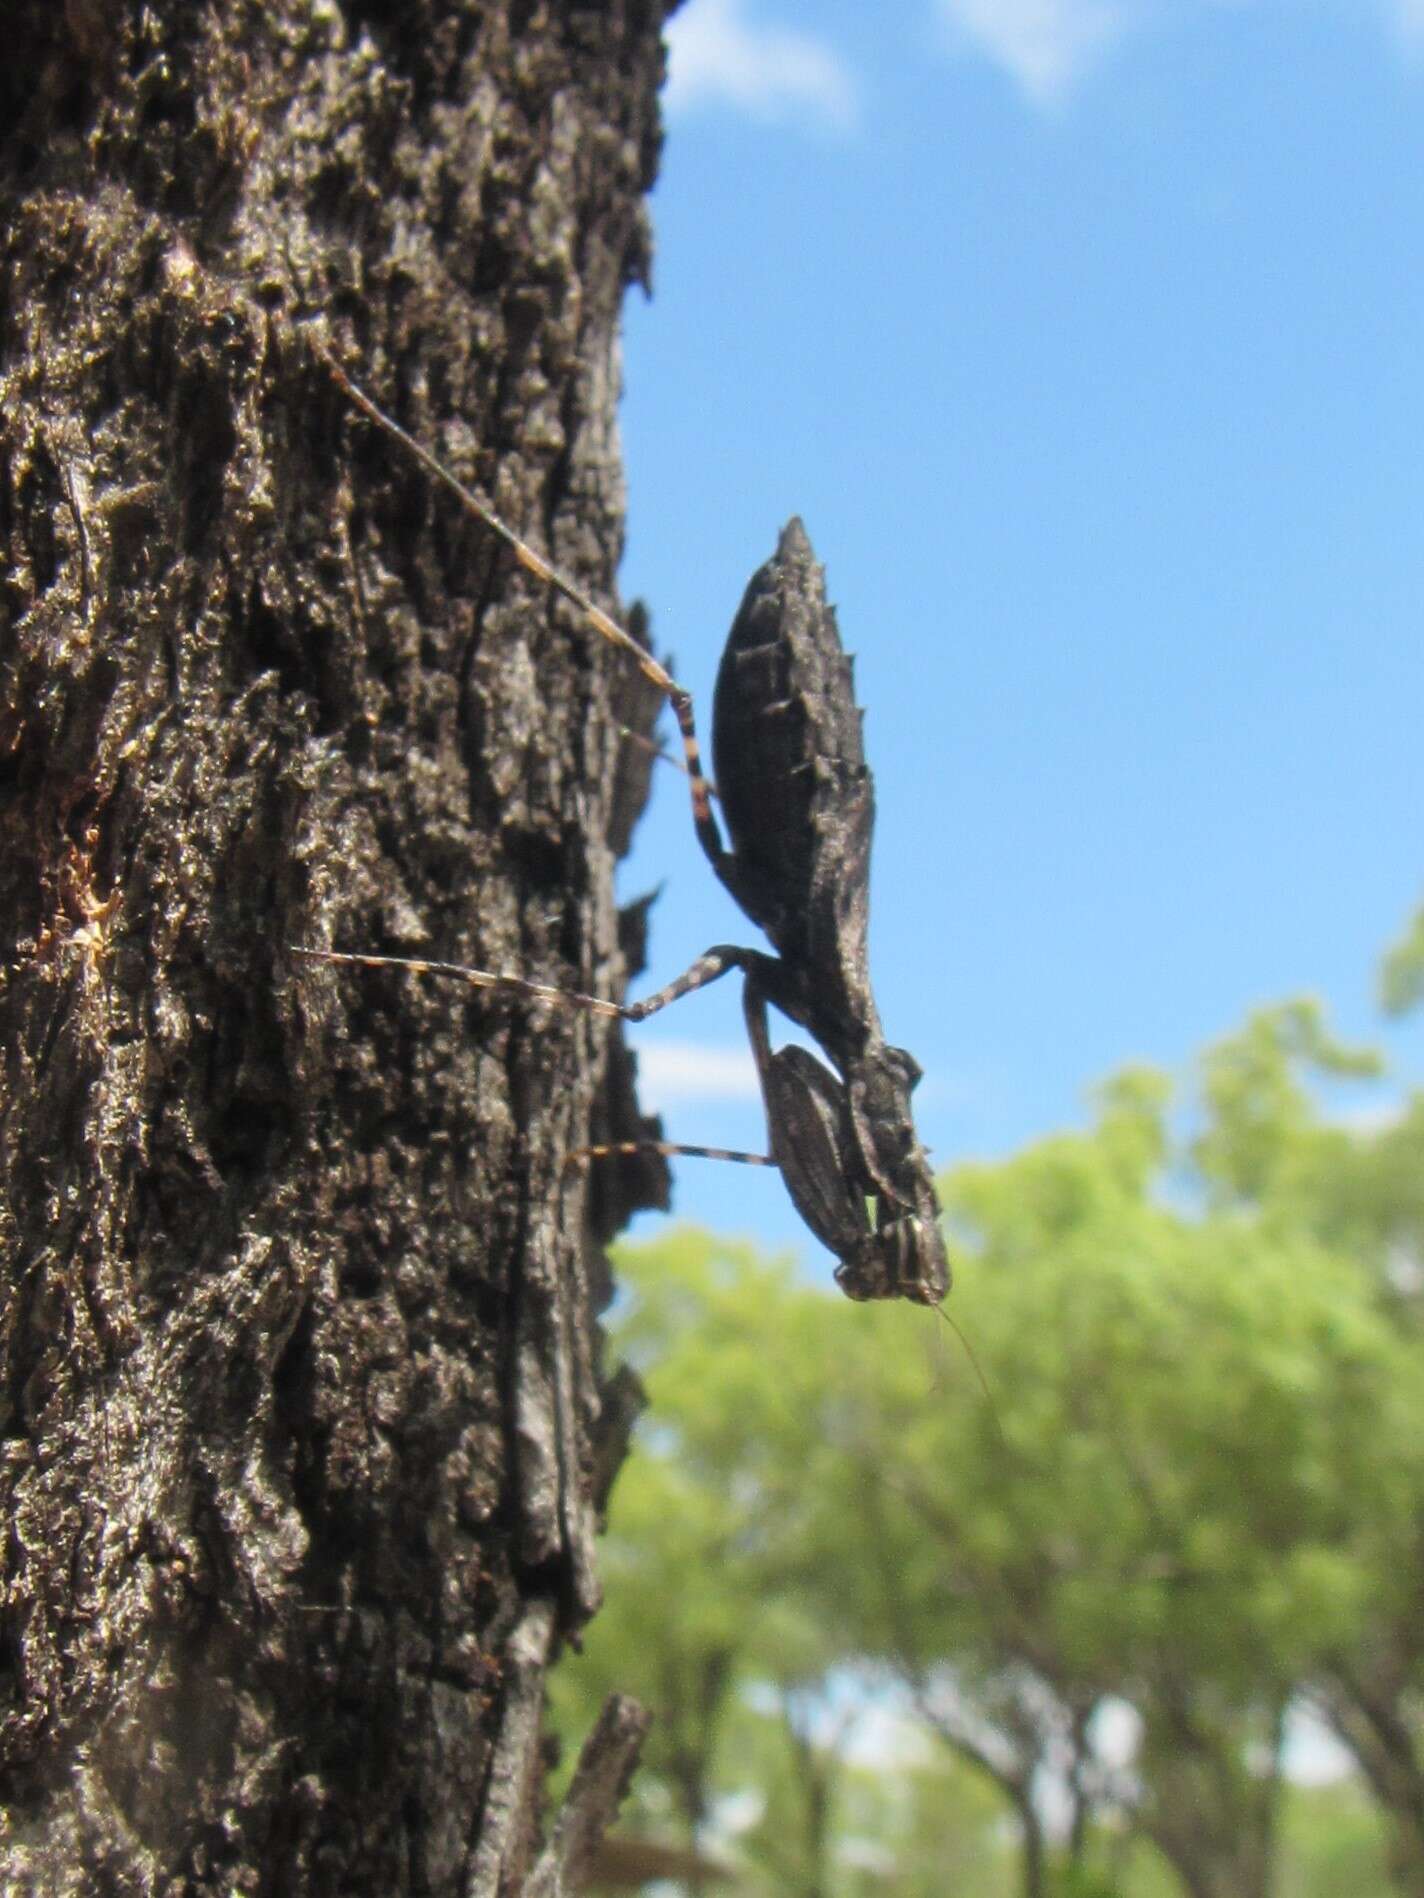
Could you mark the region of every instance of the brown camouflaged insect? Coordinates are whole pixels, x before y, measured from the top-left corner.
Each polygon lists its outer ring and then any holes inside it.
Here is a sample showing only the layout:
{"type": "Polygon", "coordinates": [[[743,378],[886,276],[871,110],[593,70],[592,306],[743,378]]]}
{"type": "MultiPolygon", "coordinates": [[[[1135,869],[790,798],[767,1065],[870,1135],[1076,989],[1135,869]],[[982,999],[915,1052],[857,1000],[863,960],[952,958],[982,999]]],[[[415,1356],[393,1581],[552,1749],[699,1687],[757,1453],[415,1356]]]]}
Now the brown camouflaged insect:
{"type": "Polygon", "coordinates": [[[744,1012],[767,1115],[770,1156],[666,1143],[631,1143],[584,1149],[571,1160],[650,1150],[778,1167],[802,1219],[837,1258],[836,1280],[851,1299],[902,1298],[937,1306],[949,1290],[950,1272],[929,1165],[914,1128],[910,1097],[921,1073],[911,1056],[885,1041],[870,984],[867,951],[869,857],[875,807],[849,665],[805,529],[794,518],[783,531],[775,556],[753,577],[729,635],[714,695],[713,750],[728,842],[724,843],[700,755],[691,697],[645,649],[448,471],[328,358],[332,373],[358,410],[396,441],[512,549],[522,566],[571,602],[594,631],[626,651],[671,704],[682,738],[696,834],[716,874],[750,920],[762,927],[778,954],[717,944],[673,982],[638,1003],[622,1004],[506,974],[437,961],[293,947],[306,958],[351,966],[404,968],[531,1000],[638,1022],[735,968],[744,975],[744,1012]],[[769,1003],[803,1028],[829,1057],[830,1068],[801,1046],[771,1047],[769,1003]]]}

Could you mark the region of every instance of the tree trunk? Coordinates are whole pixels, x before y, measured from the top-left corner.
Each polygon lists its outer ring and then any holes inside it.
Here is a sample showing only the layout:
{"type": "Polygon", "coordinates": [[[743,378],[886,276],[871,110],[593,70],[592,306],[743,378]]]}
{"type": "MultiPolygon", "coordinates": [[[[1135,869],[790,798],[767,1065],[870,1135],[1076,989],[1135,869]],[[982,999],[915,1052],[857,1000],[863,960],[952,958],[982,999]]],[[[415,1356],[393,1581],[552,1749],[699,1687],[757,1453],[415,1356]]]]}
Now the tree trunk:
{"type": "Polygon", "coordinates": [[[1048,1874],[1047,1839],[1035,1799],[1035,1786],[1044,1752],[1043,1739],[1028,1718],[1013,1721],[1010,1708],[1000,1708],[998,1722],[983,1714],[983,1730],[978,1736],[959,1729],[952,1720],[934,1710],[923,1683],[908,1675],[923,1720],[956,1757],[985,1775],[1012,1807],[1019,1829],[1018,1884],[1020,1898],[1045,1898],[1048,1874]]]}
{"type": "Polygon", "coordinates": [[[1192,1698],[1205,1699],[1203,1688],[1154,1682],[1157,1701],[1148,1718],[1138,1770],[1148,1792],[1141,1827],[1173,1869],[1190,1898],[1269,1898],[1274,1890],[1285,1702],[1252,1713],[1234,1708],[1214,1722],[1191,1705],[1192,1698]]]}
{"type": "Polygon", "coordinates": [[[803,1845],[798,1873],[799,1898],[827,1898],[833,1871],[831,1860],[833,1803],[842,1762],[840,1752],[848,1722],[842,1717],[834,1730],[817,1738],[819,1698],[814,1692],[807,1696],[801,1711],[797,1711],[797,1689],[781,1686],[782,1719],[802,1810],[803,1845]]]}
{"type": "Polygon", "coordinates": [[[288,944],[438,956],[613,995],[626,976],[611,875],[642,791],[617,735],[653,710],[625,656],[587,635],[337,389],[325,349],[602,601],[611,600],[623,502],[613,412],[621,293],[646,271],[663,0],[351,0],[228,6],[213,0],[30,0],[7,9],[0,114],[6,212],[0,297],[0,524],[7,584],[0,644],[0,1274],[6,1547],[0,1681],[0,1890],[41,1893],[516,1893],[537,1838],[543,1670],[595,1604],[593,1521],[622,1435],[597,1386],[594,1312],[609,1290],[599,1245],[660,1180],[563,1170],[570,1148],[637,1131],[627,1057],[587,1015],[546,1015],[396,971],[341,971],[293,959],[288,944]]]}
{"type": "Polygon", "coordinates": [[[1396,1890],[1410,1898],[1424,1898],[1424,1762],[1417,1740],[1417,1723],[1409,1710],[1412,1684],[1408,1641],[1381,1642],[1373,1674],[1342,1665],[1329,1671],[1319,1689],[1320,1704],[1338,1738],[1350,1748],[1381,1811],[1387,1831],[1390,1871],[1396,1890]]]}
{"type": "MultiPolygon", "coordinates": [[[[674,1663],[664,1672],[662,1691],[656,1701],[660,1738],[669,1755],[670,1772],[680,1813],[685,1845],[692,1855],[699,1851],[712,1800],[711,1770],[716,1733],[733,1680],[734,1649],[714,1645],[683,1668],[674,1663]]],[[[705,1882],[699,1872],[686,1881],[690,1890],[700,1893],[705,1882]]]]}
{"type": "Polygon", "coordinates": [[[1023,1898],[1043,1898],[1046,1891],[1047,1865],[1046,1842],[1042,1823],[1033,1800],[1032,1789],[1030,1784],[1015,1799],[1015,1808],[1020,1828],[1020,1891],[1023,1898]]]}

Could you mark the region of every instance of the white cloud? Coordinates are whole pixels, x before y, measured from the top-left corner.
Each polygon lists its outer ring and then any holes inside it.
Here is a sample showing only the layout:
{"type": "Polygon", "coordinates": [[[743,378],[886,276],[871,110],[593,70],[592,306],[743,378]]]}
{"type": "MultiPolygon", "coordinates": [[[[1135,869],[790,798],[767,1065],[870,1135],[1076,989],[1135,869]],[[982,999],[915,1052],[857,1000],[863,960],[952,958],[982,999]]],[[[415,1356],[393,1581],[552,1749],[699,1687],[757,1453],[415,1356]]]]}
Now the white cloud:
{"type": "MultiPolygon", "coordinates": [[[[954,46],[974,48],[1009,74],[1032,101],[1043,106],[1060,102],[1110,47],[1135,27],[1162,27],[1211,12],[1241,10],[1260,5],[1263,0],[934,0],[935,9],[954,46]]],[[[1424,55],[1424,0],[1374,0],[1373,17],[1387,25],[1406,52],[1424,55]]],[[[1367,17],[1358,0],[1332,0],[1336,10],[1347,16],[1367,17]]],[[[1276,11],[1288,19],[1297,0],[1277,0],[1276,11]]]]}
{"type": "Polygon", "coordinates": [[[639,1092],[646,1110],[662,1111],[675,1103],[696,1100],[757,1100],[761,1094],[754,1061],[748,1048],[733,1049],[682,1041],[644,1039],[638,1045],[639,1092]]]}
{"type": "Polygon", "coordinates": [[[849,73],[831,49],[811,35],[750,20],[746,14],[747,0],[693,0],[668,24],[669,76],[666,97],[669,112],[675,113],[708,101],[730,104],[766,121],[810,116],[835,129],[847,129],[856,121],[856,91],[849,73]]]}
{"type": "Polygon", "coordinates": [[[957,41],[969,41],[1010,74],[1035,103],[1050,104],[1063,97],[1097,57],[1130,26],[1137,12],[1130,0],[937,0],[938,10],[957,41]]]}

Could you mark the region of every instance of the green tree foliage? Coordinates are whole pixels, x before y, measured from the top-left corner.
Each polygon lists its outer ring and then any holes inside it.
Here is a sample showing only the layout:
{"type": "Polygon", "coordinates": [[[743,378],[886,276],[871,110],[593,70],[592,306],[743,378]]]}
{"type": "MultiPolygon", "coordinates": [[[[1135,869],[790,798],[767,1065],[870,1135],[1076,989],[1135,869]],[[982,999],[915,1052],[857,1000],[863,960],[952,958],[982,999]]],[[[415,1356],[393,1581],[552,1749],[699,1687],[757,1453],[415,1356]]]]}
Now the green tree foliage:
{"type": "Polygon", "coordinates": [[[625,1256],[629,1295],[613,1329],[651,1392],[639,1451],[615,1494],[606,1563],[608,1601],[582,1665],[558,1686],[567,1703],[616,1684],[659,1710],[643,1798],[703,1840],[737,1820],[747,1889],[822,1895],[962,1889],[1039,1898],[1313,1898],[1378,1891],[1378,1822],[1357,1805],[1291,1793],[1281,1774],[1287,1710],[1311,1700],[1355,1754],[1385,1824],[1394,1889],[1424,1894],[1424,1546],[1424,1383],[1417,1338],[1424,1237],[1424,1100],[1365,1128],[1330,1116],[1330,1089],[1377,1074],[1377,1056],[1338,1045],[1312,1003],[1265,1010],[1206,1054],[1191,1116],[1174,1115],[1164,1077],[1130,1069],[1102,1090],[1092,1126],[951,1176],[945,1200],[963,1264],[952,1308],[985,1372],[992,1402],[923,1311],[852,1307],[737,1248],[689,1232],[625,1256]],[[935,1754],[866,1749],[864,1718],[893,1712],[942,1744],[935,1754]],[[1020,1821],[1016,1868],[979,1804],[998,1792],[1020,1821]]]}
{"type": "MultiPolygon", "coordinates": [[[[555,1724],[576,1735],[614,1685],[641,1698],[657,1715],[635,1787],[631,1823],[654,1835],[724,1851],[734,1837],[744,1893],[849,1895],[885,1889],[888,1865],[906,1894],[944,1890],[949,1868],[984,1898],[1005,1898],[1000,1806],[976,1781],[919,1748],[887,1779],[858,1765],[852,1752],[865,1702],[852,1677],[859,1640],[842,1622],[825,1620],[815,1569],[821,1557],[812,1531],[840,1458],[839,1440],[815,1427],[854,1333],[855,1307],[797,1283],[788,1265],[760,1262],[751,1250],[683,1230],[647,1248],[627,1249],[620,1266],[627,1298],[612,1327],[618,1347],[644,1378],[650,1400],[635,1456],[615,1489],[604,1553],[606,1605],[589,1632],[585,1651],[553,1680],[555,1724]]],[[[903,1310],[901,1340],[930,1379],[934,1340],[921,1314],[903,1310]]]]}
{"type": "MultiPolygon", "coordinates": [[[[1030,1831],[1033,1798],[1053,1755],[1074,1757],[1087,1805],[1118,1807],[1153,1838],[1191,1892],[1240,1898],[1270,1889],[1282,1712],[1319,1655],[1361,1627],[1376,1586],[1361,1541],[1403,1525],[1418,1494],[1418,1377],[1376,1301],[1370,1272],[1296,1222],[1252,1215],[1236,1204],[1183,1213],[1159,1190],[1171,1162],[1160,1081],[1135,1073],[1112,1085],[1091,1132],[1047,1141],[1005,1164],[964,1169],[951,1182],[951,1212],[976,1255],[957,1314],[972,1334],[995,1396],[997,1429],[963,1379],[934,1405],[866,1328],[863,1406],[846,1455],[871,1534],[846,1537],[837,1583],[857,1589],[856,1619],[877,1637],[945,1738],[997,1775],[1030,1831]],[[1107,1701],[1130,1704],[1142,1725],[1130,1778],[1094,1756],[1095,1716],[1107,1701]]],[[[841,1507],[827,1494],[827,1556],[841,1507]]]]}
{"type": "MultiPolygon", "coordinates": [[[[1307,1688],[1344,1743],[1353,1751],[1389,1821],[1391,1866],[1398,1888],[1416,1898],[1424,1891],[1424,1504],[1411,1453],[1419,1441],[1419,1349],[1424,1287],[1424,1097],[1413,1095],[1398,1114],[1365,1131],[1331,1123],[1307,1084],[1312,1075],[1341,1073],[1339,1054],[1320,1033],[1299,1034],[1300,1012],[1280,1008],[1253,1018],[1242,1035],[1210,1052],[1206,1072],[1228,1107],[1217,1114],[1240,1148],[1271,1153],[1270,1163],[1247,1173],[1230,1166],[1230,1140],[1198,1147],[1208,1178],[1259,1228],[1304,1235],[1350,1260],[1365,1277],[1372,1315],[1387,1325],[1398,1348],[1395,1415],[1381,1418],[1370,1474],[1388,1489],[1387,1506],[1357,1508],[1340,1551],[1359,1577],[1359,1613],[1322,1633],[1307,1688]],[[1250,1069],[1253,1086],[1223,1085],[1221,1078],[1250,1069]]],[[[1417,919],[1413,934],[1385,960],[1385,994],[1402,1008],[1421,927],[1417,919]]],[[[1345,1057],[1360,1072],[1361,1057],[1345,1057]]]]}
{"type": "Polygon", "coordinates": [[[1403,936],[1387,955],[1382,965],[1380,986],[1382,1003],[1388,1013],[1401,1014],[1417,1006],[1424,997],[1424,905],[1420,906],[1412,918],[1403,936]]]}

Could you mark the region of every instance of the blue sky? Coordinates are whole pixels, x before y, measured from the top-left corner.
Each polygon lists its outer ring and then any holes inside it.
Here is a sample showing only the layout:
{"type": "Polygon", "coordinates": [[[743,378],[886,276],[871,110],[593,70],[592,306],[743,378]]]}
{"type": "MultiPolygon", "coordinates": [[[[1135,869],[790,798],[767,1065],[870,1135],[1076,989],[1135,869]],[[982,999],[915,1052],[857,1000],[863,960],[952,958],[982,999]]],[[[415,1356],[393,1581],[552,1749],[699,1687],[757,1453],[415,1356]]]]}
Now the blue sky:
{"type": "MultiPolygon", "coordinates": [[[[879,801],[873,880],[873,970],[886,1031],[921,1060],[920,1127],[938,1165],[1002,1153],[1081,1118],[1090,1085],[1127,1059],[1178,1067],[1255,1005],[1307,990],[1324,996],[1343,1032],[1375,1039],[1374,969],[1420,895],[1424,376],[1424,0],[707,0],[690,0],[673,19],[667,143],[655,197],[655,298],[627,304],[622,421],[631,500],[623,592],[652,606],[655,636],[707,716],[720,646],[746,581],[791,512],[806,518],[852,651],[879,801]]],[[[647,1098],[674,1139],[757,1147],[764,1135],[731,984],[635,1029],[647,1098]]],[[[667,979],[711,942],[749,935],[695,850],[681,781],[666,771],[622,890],[666,883],[653,920],[651,980],[667,979]]],[[[677,1212],[826,1264],[771,1176],[687,1160],[677,1169],[677,1212]]],[[[1424,1030],[1392,1035],[1406,1077],[1418,1075],[1424,1030]]]]}

